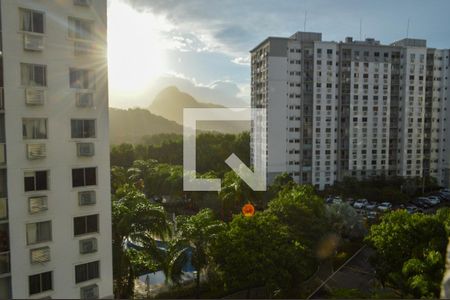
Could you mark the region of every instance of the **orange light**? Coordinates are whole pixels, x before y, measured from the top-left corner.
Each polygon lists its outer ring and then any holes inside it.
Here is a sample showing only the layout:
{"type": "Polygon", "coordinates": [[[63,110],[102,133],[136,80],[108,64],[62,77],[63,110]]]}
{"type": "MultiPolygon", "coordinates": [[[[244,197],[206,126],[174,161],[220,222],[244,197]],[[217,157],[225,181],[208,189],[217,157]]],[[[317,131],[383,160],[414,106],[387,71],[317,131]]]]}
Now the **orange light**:
{"type": "Polygon", "coordinates": [[[252,217],[254,215],[255,211],[255,209],[253,205],[249,203],[247,204],[245,204],[242,208],[242,212],[245,217],[252,217]]]}

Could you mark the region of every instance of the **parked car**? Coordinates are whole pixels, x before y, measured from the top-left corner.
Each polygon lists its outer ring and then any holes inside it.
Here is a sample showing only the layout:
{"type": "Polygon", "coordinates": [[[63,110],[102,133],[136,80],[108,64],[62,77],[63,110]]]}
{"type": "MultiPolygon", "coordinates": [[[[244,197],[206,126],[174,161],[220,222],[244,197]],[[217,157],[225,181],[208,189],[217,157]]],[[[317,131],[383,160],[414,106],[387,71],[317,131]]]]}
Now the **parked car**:
{"type": "Polygon", "coordinates": [[[368,210],[373,210],[377,207],[377,203],[373,202],[370,202],[364,207],[368,210]]]}
{"type": "Polygon", "coordinates": [[[379,210],[384,212],[388,210],[392,209],[392,204],[389,202],[384,202],[380,204],[377,208],[379,210]]]}
{"type": "Polygon", "coordinates": [[[334,204],[341,204],[342,203],[342,199],[339,197],[335,197],[332,202],[334,204]]]}
{"type": "Polygon", "coordinates": [[[365,199],[358,199],[358,201],[357,199],[353,205],[353,207],[357,209],[361,209],[365,207],[368,203],[369,202],[365,199]]]}
{"type": "Polygon", "coordinates": [[[412,200],[411,203],[412,203],[418,207],[425,209],[430,208],[428,207],[432,207],[431,206],[427,198],[423,197],[419,197],[419,198],[412,200]]]}
{"type": "Polygon", "coordinates": [[[406,209],[409,214],[413,214],[419,212],[419,211],[418,207],[413,205],[410,205],[406,207],[406,209]]]}
{"type": "Polygon", "coordinates": [[[440,204],[440,199],[436,196],[428,196],[427,198],[430,204],[433,206],[440,204]]]}
{"type": "Polygon", "coordinates": [[[443,191],[439,191],[441,192],[436,193],[441,196],[447,200],[447,201],[450,200],[450,193],[445,192],[443,191]]]}
{"type": "Polygon", "coordinates": [[[367,218],[369,219],[373,219],[372,220],[377,218],[378,215],[377,212],[373,211],[371,211],[367,214],[367,218]]]}

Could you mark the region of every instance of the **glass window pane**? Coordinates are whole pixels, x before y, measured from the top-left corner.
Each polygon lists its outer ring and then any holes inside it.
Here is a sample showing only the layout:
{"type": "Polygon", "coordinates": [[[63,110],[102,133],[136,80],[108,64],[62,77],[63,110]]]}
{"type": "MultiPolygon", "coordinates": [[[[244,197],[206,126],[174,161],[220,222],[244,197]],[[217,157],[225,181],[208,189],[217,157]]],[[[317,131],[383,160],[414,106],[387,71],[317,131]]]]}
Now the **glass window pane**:
{"type": "Polygon", "coordinates": [[[84,169],[82,168],[78,168],[80,169],[72,169],[72,183],[73,187],[78,187],[83,186],[85,185],[84,174],[84,169]]]}
{"type": "Polygon", "coordinates": [[[36,86],[46,86],[46,67],[42,65],[34,65],[34,81],[36,86]]]}
{"type": "Polygon", "coordinates": [[[36,190],[46,190],[48,189],[48,185],[47,181],[48,177],[47,175],[47,171],[37,171],[35,172],[36,182],[36,190]]]}
{"type": "Polygon", "coordinates": [[[83,124],[82,120],[71,120],[71,137],[74,138],[82,138],[83,136],[83,124]]]}
{"type": "Polygon", "coordinates": [[[8,215],[7,206],[7,199],[5,198],[0,198],[0,220],[5,219],[6,219],[8,215]]]}
{"type": "Polygon", "coordinates": [[[84,137],[87,138],[95,138],[95,120],[85,120],[84,123],[84,137]]]}
{"type": "Polygon", "coordinates": [[[98,232],[98,215],[91,215],[86,217],[87,220],[86,221],[87,230],[86,231],[90,233],[91,232],[98,232]]]}
{"type": "Polygon", "coordinates": [[[41,291],[40,278],[40,274],[35,275],[29,276],[29,293],[30,295],[38,293],[42,292],[41,291]]]}
{"type": "Polygon", "coordinates": [[[35,189],[35,178],[33,173],[33,176],[27,176],[27,174],[24,178],[24,183],[25,191],[34,191],[35,189]]]}
{"type": "Polygon", "coordinates": [[[96,175],[96,168],[94,167],[92,168],[85,168],[85,185],[87,186],[91,185],[95,185],[97,184],[96,175]]]}
{"type": "Polygon", "coordinates": [[[83,265],[79,265],[75,266],[75,282],[77,283],[82,282],[87,280],[87,265],[85,264],[81,264],[83,265]]]}
{"type": "Polygon", "coordinates": [[[47,273],[42,273],[41,276],[42,291],[52,290],[52,272],[45,272],[47,273]]]}
{"type": "Polygon", "coordinates": [[[31,11],[27,10],[21,10],[20,13],[20,18],[21,30],[26,31],[32,31],[32,15],[31,11]]]}
{"type": "Polygon", "coordinates": [[[38,223],[38,228],[37,226],[38,232],[38,242],[52,241],[51,240],[51,222],[49,221],[45,221],[47,222],[42,222],[38,223]]]}
{"type": "Polygon", "coordinates": [[[9,235],[8,224],[2,223],[4,224],[0,224],[0,252],[4,252],[9,251],[9,235]]]}
{"type": "Polygon", "coordinates": [[[27,224],[26,226],[27,240],[27,244],[33,244],[37,242],[37,224],[35,223],[30,223],[32,224],[27,224]]]}
{"type": "Polygon", "coordinates": [[[99,278],[99,262],[97,261],[95,261],[88,264],[88,278],[90,279],[99,278]]]}
{"type": "Polygon", "coordinates": [[[44,33],[44,16],[42,13],[34,12],[33,15],[33,32],[40,33],[44,33]]]}
{"type": "Polygon", "coordinates": [[[75,217],[74,220],[74,235],[80,235],[86,233],[86,221],[85,217],[75,217]]]}

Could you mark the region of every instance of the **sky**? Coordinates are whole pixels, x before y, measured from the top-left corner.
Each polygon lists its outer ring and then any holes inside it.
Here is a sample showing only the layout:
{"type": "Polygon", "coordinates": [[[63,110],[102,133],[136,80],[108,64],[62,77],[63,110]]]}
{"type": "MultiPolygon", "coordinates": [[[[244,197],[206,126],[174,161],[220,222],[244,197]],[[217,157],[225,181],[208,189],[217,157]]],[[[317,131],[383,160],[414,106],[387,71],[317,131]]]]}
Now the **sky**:
{"type": "Polygon", "coordinates": [[[409,18],[409,37],[426,39],[428,47],[450,48],[450,0],[411,0],[387,1],[325,0],[279,1],[255,0],[108,0],[108,52],[110,95],[110,106],[123,108],[132,107],[148,107],[157,93],[165,87],[173,85],[195,97],[199,101],[217,103],[229,106],[248,105],[250,98],[250,76],[249,51],[268,36],[280,36],[287,37],[298,31],[322,32],[323,40],[341,41],[347,36],[353,36],[355,40],[360,38],[360,21],[362,39],[372,37],[384,43],[389,43],[406,37],[409,18]]]}

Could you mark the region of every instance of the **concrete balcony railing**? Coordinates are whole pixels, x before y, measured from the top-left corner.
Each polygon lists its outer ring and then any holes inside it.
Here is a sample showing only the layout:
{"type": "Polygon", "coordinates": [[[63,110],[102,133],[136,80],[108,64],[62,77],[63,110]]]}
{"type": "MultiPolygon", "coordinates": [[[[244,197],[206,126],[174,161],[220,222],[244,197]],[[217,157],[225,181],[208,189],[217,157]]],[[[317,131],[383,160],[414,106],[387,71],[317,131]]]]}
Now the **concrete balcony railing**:
{"type": "Polygon", "coordinates": [[[446,258],[446,272],[444,275],[444,276],[441,289],[441,299],[450,299],[450,241],[449,241],[446,258]]]}

